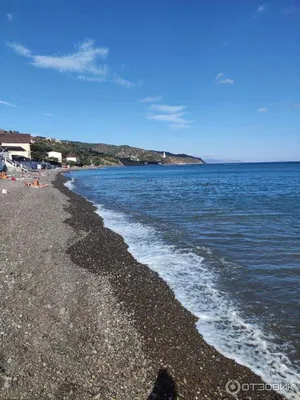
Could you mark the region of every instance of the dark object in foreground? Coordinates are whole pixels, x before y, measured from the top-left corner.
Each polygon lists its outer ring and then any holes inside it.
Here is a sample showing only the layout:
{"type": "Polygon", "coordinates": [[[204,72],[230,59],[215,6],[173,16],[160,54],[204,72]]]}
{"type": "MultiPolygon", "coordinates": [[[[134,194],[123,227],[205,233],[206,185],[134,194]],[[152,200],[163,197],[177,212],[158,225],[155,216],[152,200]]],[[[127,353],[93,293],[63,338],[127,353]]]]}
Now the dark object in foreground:
{"type": "Polygon", "coordinates": [[[176,385],[174,380],[169,374],[166,368],[165,367],[161,367],[159,371],[155,382],[154,387],[149,397],[148,396],[148,400],[176,400],[178,395],[177,392],[176,385]]]}

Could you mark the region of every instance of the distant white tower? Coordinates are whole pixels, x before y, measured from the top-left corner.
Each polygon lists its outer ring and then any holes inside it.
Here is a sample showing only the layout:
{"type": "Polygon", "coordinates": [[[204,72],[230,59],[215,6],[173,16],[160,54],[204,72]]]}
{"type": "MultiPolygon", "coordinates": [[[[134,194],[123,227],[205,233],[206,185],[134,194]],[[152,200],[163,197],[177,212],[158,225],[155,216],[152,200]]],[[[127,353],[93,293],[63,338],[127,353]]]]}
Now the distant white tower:
{"type": "Polygon", "coordinates": [[[162,157],[165,158],[166,158],[166,155],[164,151],[162,157]]]}

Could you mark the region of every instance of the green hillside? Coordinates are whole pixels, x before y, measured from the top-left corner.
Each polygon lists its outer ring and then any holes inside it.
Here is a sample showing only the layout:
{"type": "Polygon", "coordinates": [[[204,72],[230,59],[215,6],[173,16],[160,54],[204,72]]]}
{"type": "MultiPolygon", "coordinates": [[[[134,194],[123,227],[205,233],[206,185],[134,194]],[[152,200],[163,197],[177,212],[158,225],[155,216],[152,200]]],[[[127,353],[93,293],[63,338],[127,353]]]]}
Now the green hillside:
{"type": "Polygon", "coordinates": [[[36,160],[40,160],[40,161],[49,159],[47,153],[50,151],[54,151],[62,153],[63,160],[70,154],[77,156],[80,165],[88,165],[92,164],[97,165],[121,165],[120,161],[115,157],[109,154],[102,154],[95,150],[79,142],[65,141],[61,141],[54,139],[49,140],[49,139],[41,137],[35,137],[31,146],[31,157],[36,160]]]}
{"type": "Polygon", "coordinates": [[[96,151],[102,154],[108,154],[119,159],[126,159],[137,160],[140,162],[153,162],[167,164],[204,164],[204,161],[200,158],[184,154],[175,154],[165,151],[146,150],[141,148],[133,147],[126,145],[119,145],[121,146],[98,143],[86,143],[74,142],[79,145],[92,150],[92,151],[96,151]]]}

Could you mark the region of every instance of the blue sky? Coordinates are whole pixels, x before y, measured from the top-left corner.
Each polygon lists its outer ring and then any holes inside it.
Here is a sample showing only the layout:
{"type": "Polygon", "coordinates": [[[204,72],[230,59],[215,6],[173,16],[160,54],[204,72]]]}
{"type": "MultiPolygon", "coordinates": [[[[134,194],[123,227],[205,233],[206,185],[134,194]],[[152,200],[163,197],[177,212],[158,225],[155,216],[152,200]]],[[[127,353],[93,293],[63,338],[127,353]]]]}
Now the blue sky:
{"type": "Polygon", "coordinates": [[[116,144],[127,144],[146,148],[188,153],[206,158],[252,161],[300,160],[300,0],[279,0],[260,2],[245,0],[121,0],[53,0],[49,2],[37,0],[1,0],[0,5],[0,127],[39,135],[68,139],[116,144]]]}

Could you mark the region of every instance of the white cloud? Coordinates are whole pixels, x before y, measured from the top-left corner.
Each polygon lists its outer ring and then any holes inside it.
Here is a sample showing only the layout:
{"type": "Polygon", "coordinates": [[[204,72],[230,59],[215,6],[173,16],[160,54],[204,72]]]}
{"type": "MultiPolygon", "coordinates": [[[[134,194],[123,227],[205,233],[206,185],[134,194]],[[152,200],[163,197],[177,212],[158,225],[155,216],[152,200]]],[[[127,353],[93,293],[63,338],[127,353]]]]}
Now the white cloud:
{"type": "Polygon", "coordinates": [[[300,104],[293,104],[293,107],[296,108],[300,108],[300,104]]]}
{"type": "Polygon", "coordinates": [[[256,13],[261,13],[265,11],[266,7],[264,3],[263,5],[259,6],[256,11],[258,12],[256,13]]]}
{"type": "Polygon", "coordinates": [[[100,75],[105,76],[107,73],[107,65],[97,65],[97,61],[98,57],[103,59],[107,57],[109,51],[107,48],[95,47],[93,40],[88,39],[76,46],[76,50],[74,53],[60,56],[45,55],[32,55],[33,62],[32,63],[35,67],[42,68],[54,69],[60,72],[69,72],[88,73],[94,75],[100,75]]]}
{"type": "Polygon", "coordinates": [[[141,82],[137,83],[134,83],[110,73],[108,65],[99,63],[99,59],[106,59],[109,53],[109,49],[105,47],[97,47],[92,39],[87,39],[75,46],[75,52],[63,55],[41,55],[35,54],[29,49],[18,43],[7,43],[7,45],[20,55],[28,58],[31,60],[30,64],[37,68],[50,69],[63,73],[77,73],[76,79],[88,82],[100,82],[109,81],[124,87],[130,88],[141,84],[141,82]]]}
{"type": "Polygon", "coordinates": [[[183,129],[190,128],[190,124],[170,124],[169,127],[175,129],[183,129]]]}
{"type": "Polygon", "coordinates": [[[158,121],[162,121],[178,123],[181,123],[185,120],[181,117],[185,114],[183,113],[177,113],[173,114],[163,114],[151,115],[146,118],[158,121]]]}
{"type": "Polygon", "coordinates": [[[267,108],[263,107],[262,107],[258,109],[257,108],[257,112],[267,112],[267,108]]]}
{"type": "Polygon", "coordinates": [[[11,48],[18,54],[22,56],[29,57],[30,57],[32,56],[32,52],[28,49],[22,45],[14,42],[12,43],[7,43],[7,45],[11,48]]]}
{"type": "Polygon", "coordinates": [[[170,114],[177,113],[184,110],[187,107],[183,106],[176,106],[164,105],[154,104],[150,106],[151,109],[160,112],[162,112],[170,114]]]}
{"type": "Polygon", "coordinates": [[[105,77],[92,76],[78,75],[76,78],[79,80],[87,82],[99,82],[99,83],[107,81],[105,77]]]}
{"type": "Polygon", "coordinates": [[[17,106],[13,104],[3,101],[0,100],[0,104],[7,105],[5,106],[15,107],[16,109],[17,106]]]}
{"type": "Polygon", "coordinates": [[[43,115],[48,117],[52,117],[52,114],[50,113],[43,113],[43,115]]]}
{"type": "Polygon", "coordinates": [[[9,22],[11,22],[13,19],[13,14],[9,12],[9,13],[6,14],[6,16],[9,22]]]}
{"type": "Polygon", "coordinates": [[[115,77],[113,81],[115,83],[118,85],[123,86],[128,88],[132,88],[132,87],[136,86],[136,84],[128,80],[122,78],[118,76],[119,77],[115,77]]]}
{"type": "Polygon", "coordinates": [[[220,80],[216,83],[223,84],[234,84],[234,80],[227,78],[223,80],[220,80]]]}
{"type": "Polygon", "coordinates": [[[162,97],[157,96],[153,96],[153,97],[150,96],[145,98],[141,100],[140,99],[140,103],[148,103],[157,102],[163,99],[162,98],[162,97]]]}
{"type": "Polygon", "coordinates": [[[188,128],[193,121],[192,120],[188,120],[182,117],[187,113],[185,113],[179,112],[181,113],[165,114],[161,114],[151,115],[147,116],[147,119],[149,119],[161,122],[169,122],[170,124],[169,126],[173,128],[188,128]]]}
{"type": "MultiPolygon", "coordinates": [[[[194,121],[187,119],[184,116],[188,113],[182,111],[186,109],[186,106],[174,106],[163,104],[152,104],[147,108],[154,112],[146,117],[147,119],[159,122],[166,122],[170,128],[180,129],[185,128],[189,128],[194,121]]],[[[147,103],[161,100],[161,97],[147,97],[139,101],[142,103],[147,103]]]]}
{"type": "Polygon", "coordinates": [[[215,79],[215,84],[234,84],[234,80],[232,79],[227,78],[223,79],[219,79],[224,76],[224,73],[222,72],[218,74],[215,79]]]}

